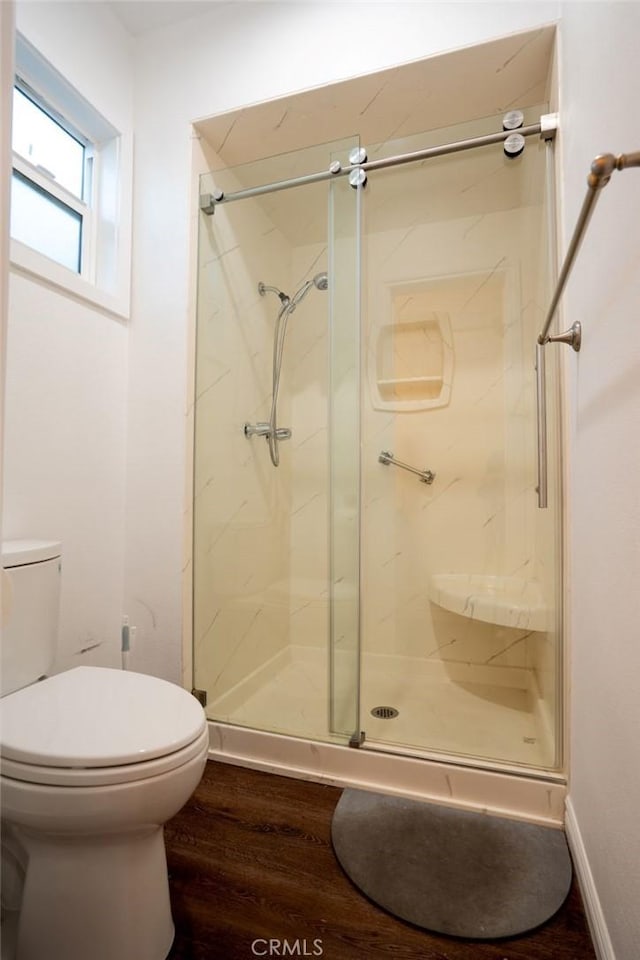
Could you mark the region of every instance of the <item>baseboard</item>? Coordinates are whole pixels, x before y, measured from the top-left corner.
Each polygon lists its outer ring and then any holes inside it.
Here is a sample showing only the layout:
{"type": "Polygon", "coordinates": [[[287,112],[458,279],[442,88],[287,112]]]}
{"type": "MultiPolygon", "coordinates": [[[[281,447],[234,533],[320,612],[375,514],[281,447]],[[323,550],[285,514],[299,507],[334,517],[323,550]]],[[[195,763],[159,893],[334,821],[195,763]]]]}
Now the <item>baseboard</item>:
{"type": "Polygon", "coordinates": [[[615,954],[609,935],[605,918],[599,898],[578,824],[570,798],[566,800],[565,829],[575,868],[594,945],[598,960],[616,960],[615,954]]]}

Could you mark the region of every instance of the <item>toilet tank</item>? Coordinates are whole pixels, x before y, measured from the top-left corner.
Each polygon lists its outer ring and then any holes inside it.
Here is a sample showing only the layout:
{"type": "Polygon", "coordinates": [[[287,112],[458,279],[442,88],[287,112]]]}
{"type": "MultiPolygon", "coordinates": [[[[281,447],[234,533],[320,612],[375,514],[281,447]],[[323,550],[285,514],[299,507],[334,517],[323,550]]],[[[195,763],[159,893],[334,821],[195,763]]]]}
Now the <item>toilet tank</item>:
{"type": "Polygon", "coordinates": [[[2,542],[3,589],[0,691],[3,696],[24,687],[50,673],[56,652],[58,629],[61,568],[61,544],[55,541],[33,540],[15,540],[2,542]]]}

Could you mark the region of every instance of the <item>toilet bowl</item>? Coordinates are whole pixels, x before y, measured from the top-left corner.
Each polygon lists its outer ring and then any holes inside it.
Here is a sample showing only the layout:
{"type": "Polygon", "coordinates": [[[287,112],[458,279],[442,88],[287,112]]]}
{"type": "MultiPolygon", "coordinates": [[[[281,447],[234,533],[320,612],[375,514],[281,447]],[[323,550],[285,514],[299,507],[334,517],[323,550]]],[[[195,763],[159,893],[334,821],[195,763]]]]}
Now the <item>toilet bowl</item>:
{"type": "Polygon", "coordinates": [[[207,723],[202,707],[187,691],[164,680],[131,672],[99,667],[78,667],[23,688],[0,699],[0,781],[2,820],[11,848],[12,890],[20,886],[15,960],[164,960],[170,949],[174,934],[162,827],[186,802],[202,777],[208,749],[207,723]]]}

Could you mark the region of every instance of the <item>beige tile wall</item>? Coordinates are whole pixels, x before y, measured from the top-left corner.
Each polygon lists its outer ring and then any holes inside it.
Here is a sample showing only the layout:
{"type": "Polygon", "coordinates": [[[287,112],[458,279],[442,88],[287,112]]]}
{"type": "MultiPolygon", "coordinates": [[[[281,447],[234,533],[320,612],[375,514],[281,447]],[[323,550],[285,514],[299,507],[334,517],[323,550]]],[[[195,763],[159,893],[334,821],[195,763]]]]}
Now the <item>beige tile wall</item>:
{"type": "MultiPolygon", "coordinates": [[[[195,420],[194,541],[194,651],[197,684],[207,689],[210,700],[225,692],[284,649],[289,639],[288,608],[277,594],[270,599],[272,584],[288,580],[291,483],[286,457],[277,471],[270,463],[266,442],[261,438],[246,439],[243,432],[243,422],[268,420],[271,395],[271,357],[274,323],[279,302],[276,296],[260,297],[256,286],[260,280],[287,288],[290,280],[290,245],[254,200],[247,200],[219,209],[214,216],[201,219],[195,420]]],[[[289,401],[286,381],[280,398],[284,424],[289,401]]]]}
{"type": "MultiPolygon", "coordinates": [[[[365,576],[370,600],[365,603],[364,645],[379,652],[391,649],[409,656],[431,656],[440,648],[444,656],[482,663],[499,661],[504,631],[479,630],[475,651],[455,638],[469,633],[461,618],[435,618],[428,600],[429,575],[448,572],[535,577],[534,544],[533,399],[532,352],[539,312],[536,302],[537,252],[541,244],[541,215],[538,207],[500,209],[502,185],[511,174],[522,182],[523,173],[497,157],[491,158],[488,175],[480,176],[472,158],[456,161],[451,219],[420,222],[420,210],[431,211],[429,176],[399,173],[406,185],[387,192],[383,181],[372,186],[368,211],[366,304],[367,348],[370,358],[377,353],[381,327],[388,322],[389,287],[418,282],[432,310],[449,318],[452,333],[453,369],[450,400],[444,407],[394,412],[371,409],[377,385],[367,383],[363,406],[363,484],[365,576]],[[406,225],[387,228],[388,195],[400,191],[411,194],[415,212],[406,225]],[[428,487],[403,470],[377,463],[380,449],[391,450],[400,460],[436,472],[434,485],[428,487]]],[[[537,163],[535,144],[526,159],[530,166],[537,163]]],[[[520,665],[526,666],[525,643],[520,643],[520,665]]],[[[367,363],[369,382],[376,363],[367,363]]],[[[513,665],[516,649],[511,646],[509,660],[513,665]]],[[[439,194],[438,207],[448,200],[439,194]]],[[[504,190],[518,192],[508,182],[504,190]]]]}

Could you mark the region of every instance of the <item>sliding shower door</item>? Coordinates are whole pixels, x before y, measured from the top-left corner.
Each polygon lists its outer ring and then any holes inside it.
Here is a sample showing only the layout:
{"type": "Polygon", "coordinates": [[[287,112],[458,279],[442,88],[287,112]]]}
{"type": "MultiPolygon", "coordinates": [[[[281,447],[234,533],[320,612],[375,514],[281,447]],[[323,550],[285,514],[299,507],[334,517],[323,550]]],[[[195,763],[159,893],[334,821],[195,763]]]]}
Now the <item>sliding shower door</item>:
{"type": "MultiPolygon", "coordinates": [[[[359,505],[358,501],[359,345],[357,334],[357,193],[344,178],[218,204],[214,214],[200,216],[195,401],[195,442],[193,534],[194,686],[206,693],[207,715],[214,720],[307,738],[345,742],[357,728],[359,505]],[[277,430],[277,467],[269,434],[277,430]]],[[[217,171],[202,178],[201,196],[223,189],[225,195],[327,168],[333,160],[345,164],[357,140],[351,139],[217,171]]]]}
{"type": "Polygon", "coordinates": [[[330,195],[330,270],[332,297],[332,318],[330,340],[329,409],[330,442],[329,447],[330,497],[329,528],[330,575],[330,687],[329,716],[331,733],[347,736],[352,744],[359,744],[360,640],[360,544],[361,522],[360,499],[360,406],[361,380],[360,285],[360,244],[362,188],[354,188],[346,177],[331,182],[330,195]]]}
{"type": "MultiPolygon", "coordinates": [[[[548,175],[544,142],[530,135],[520,156],[507,158],[501,142],[368,171],[367,186],[354,186],[345,175],[316,182],[307,175],[350,164],[356,138],[221,170],[202,178],[201,195],[224,191],[225,199],[200,220],[195,406],[194,539],[194,686],[206,693],[209,718],[300,737],[489,766],[552,772],[561,766],[561,509],[557,357],[548,352],[549,507],[539,510],[536,497],[535,346],[550,297],[548,175]],[[304,176],[304,186],[282,184],[304,176]]],[[[370,161],[499,133],[503,118],[493,117],[366,147],[370,161]]],[[[533,124],[546,109],[544,104],[526,111],[525,124],[533,124]]]]}
{"type": "MultiPolygon", "coordinates": [[[[548,510],[538,510],[536,497],[535,344],[549,298],[544,142],[531,136],[518,159],[506,158],[501,143],[379,171],[371,176],[366,190],[363,240],[362,531],[362,726],[368,747],[428,753],[476,761],[550,769],[560,764],[559,688],[561,683],[559,629],[560,525],[557,444],[551,442],[553,491],[548,510]]],[[[499,131],[502,118],[492,118],[370,148],[370,156],[401,154],[499,131]]],[[[549,420],[557,423],[557,380],[550,369],[549,420]]],[[[531,124],[545,109],[529,110],[531,124]]]]}

